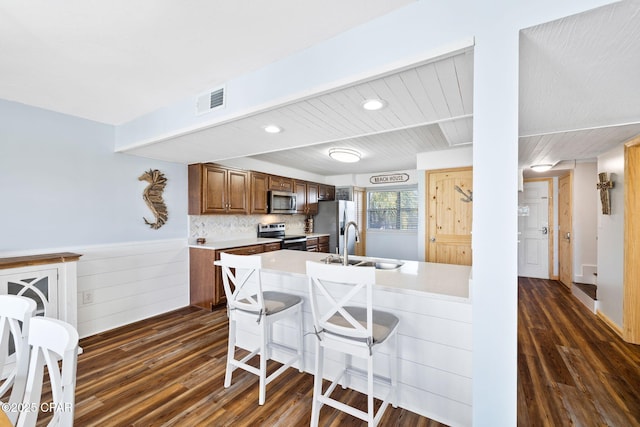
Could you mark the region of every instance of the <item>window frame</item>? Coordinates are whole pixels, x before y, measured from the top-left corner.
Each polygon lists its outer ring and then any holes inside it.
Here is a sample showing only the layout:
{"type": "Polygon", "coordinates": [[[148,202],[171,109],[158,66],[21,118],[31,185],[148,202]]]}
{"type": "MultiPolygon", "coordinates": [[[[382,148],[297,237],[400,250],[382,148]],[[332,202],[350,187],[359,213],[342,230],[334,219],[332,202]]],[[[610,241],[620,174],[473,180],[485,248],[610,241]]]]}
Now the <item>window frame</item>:
{"type": "MultiPolygon", "coordinates": [[[[419,227],[419,219],[420,215],[419,206],[419,189],[417,184],[411,184],[413,185],[399,186],[391,186],[379,188],[366,188],[366,215],[365,219],[367,232],[379,233],[406,233],[417,234],[419,227]],[[370,219],[369,215],[370,211],[370,193],[394,192],[396,193],[404,191],[414,191],[416,195],[417,205],[415,209],[415,228],[408,229],[394,228],[370,228],[370,219]]],[[[398,214],[402,208],[396,210],[396,218],[401,217],[398,214]]]]}

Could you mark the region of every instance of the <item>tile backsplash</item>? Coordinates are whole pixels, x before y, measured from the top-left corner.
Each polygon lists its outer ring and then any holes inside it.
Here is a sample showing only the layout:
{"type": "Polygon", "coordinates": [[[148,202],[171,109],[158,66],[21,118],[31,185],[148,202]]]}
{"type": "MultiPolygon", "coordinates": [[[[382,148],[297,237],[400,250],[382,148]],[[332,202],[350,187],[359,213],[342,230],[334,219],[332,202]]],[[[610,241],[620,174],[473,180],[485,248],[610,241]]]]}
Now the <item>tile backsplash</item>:
{"type": "Polygon", "coordinates": [[[287,234],[304,234],[304,215],[271,215],[193,215],[189,216],[189,236],[193,239],[200,237],[217,240],[227,240],[257,237],[257,227],[259,223],[267,223],[284,222],[286,225],[287,234]]]}

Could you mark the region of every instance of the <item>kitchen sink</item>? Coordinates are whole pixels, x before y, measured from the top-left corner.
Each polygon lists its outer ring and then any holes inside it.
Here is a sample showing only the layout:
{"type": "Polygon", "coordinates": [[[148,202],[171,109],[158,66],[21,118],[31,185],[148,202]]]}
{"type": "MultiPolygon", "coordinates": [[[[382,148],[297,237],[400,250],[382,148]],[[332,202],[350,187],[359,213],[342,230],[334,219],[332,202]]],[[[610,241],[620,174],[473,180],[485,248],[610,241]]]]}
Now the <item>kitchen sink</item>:
{"type": "MultiPolygon", "coordinates": [[[[354,257],[348,259],[348,265],[358,267],[374,267],[381,270],[394,270],[400,268],[404,263],[398,260],[389,260],[360,258],[354,257]]],[[[343,259],[341,256],[333,255],[329,255],[329,256],[320,260],[322,262],[328,264],[343,264],[343,259]]]]}

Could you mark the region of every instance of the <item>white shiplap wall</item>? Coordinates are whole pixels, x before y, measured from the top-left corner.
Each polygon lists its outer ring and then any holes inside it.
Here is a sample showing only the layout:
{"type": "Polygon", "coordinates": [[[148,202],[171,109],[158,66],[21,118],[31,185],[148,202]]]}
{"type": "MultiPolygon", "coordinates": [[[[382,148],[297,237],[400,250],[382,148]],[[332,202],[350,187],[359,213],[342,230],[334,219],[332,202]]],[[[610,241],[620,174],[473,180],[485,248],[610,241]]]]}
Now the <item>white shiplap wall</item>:
{"type": "Polygon", "coordinates": [[[149,242],[138,242],[77,248],[75,252],[83,254],[78,264],[78,331],[81,338],[185,306],[189,305],[188,258],[187,239],[173,239],[149,242]],[[92,302],[83,303],[88,293],[92,298],[92,302]]]}

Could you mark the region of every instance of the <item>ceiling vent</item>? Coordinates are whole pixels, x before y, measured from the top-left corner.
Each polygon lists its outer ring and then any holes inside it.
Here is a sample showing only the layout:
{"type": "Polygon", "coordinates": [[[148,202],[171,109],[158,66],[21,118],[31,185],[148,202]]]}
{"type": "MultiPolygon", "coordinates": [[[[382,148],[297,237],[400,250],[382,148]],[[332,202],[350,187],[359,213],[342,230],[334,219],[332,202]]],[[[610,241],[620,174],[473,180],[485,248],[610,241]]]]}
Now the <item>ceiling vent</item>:
{"type": "Polygon", "coordinates": [[[199,96],[197,99],[197,115],[207,113],[216,109],[223,108],[225,105],[225,86],[212,90],[199,96]]]}

